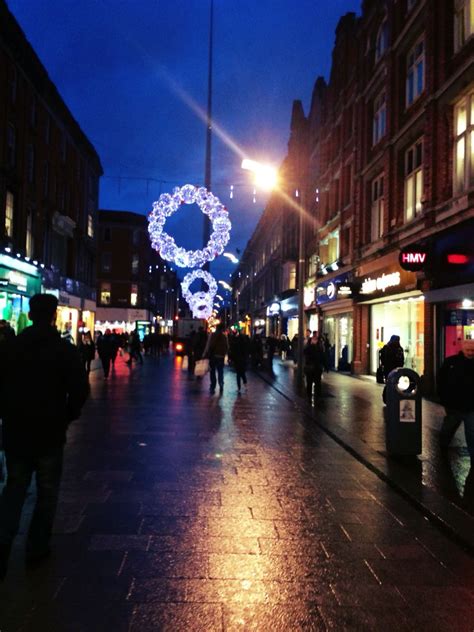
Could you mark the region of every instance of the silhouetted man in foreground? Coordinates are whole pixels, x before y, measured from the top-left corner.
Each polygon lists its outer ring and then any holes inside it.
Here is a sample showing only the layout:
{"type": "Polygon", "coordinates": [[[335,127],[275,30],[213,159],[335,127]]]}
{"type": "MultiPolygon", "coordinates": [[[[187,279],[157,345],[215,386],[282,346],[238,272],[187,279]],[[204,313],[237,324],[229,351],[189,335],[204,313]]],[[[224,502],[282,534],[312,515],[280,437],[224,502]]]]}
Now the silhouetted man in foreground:
{"type": "Polygon", "coordinates": [[[87,376],[76,347],[62,339],[55,326],[58,301],[52,294],[37,294],[30,299],[30,318],[34,323],[16,337],[0,346],[0,416],[3,420],[3,446],[6,458],[7,481],[0,500],[0,581],[5,576],[12,544],[18,530],[23,504],[34,472],[36,476],[36,502],[27,537],[26,561],[30,566],[39,563],[50,554],[50,539],[57,503],[62,469],[63,451],[68,423],[78,418],[89,391],[87,376]]]}

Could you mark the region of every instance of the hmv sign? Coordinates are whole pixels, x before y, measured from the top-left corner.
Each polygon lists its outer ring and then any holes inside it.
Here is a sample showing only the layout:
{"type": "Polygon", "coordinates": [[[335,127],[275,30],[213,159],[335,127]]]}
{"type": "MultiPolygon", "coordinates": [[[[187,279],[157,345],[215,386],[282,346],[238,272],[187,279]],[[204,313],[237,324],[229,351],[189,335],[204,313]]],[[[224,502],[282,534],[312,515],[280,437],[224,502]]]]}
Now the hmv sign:
{"type": "Polygon", "coordinates": [[[399,256],[399,262],[402,269],[414,272],[424,270],[429,260],[429,253],[425,247],[415,246],[410,246],[401,250],[399,256]]]}

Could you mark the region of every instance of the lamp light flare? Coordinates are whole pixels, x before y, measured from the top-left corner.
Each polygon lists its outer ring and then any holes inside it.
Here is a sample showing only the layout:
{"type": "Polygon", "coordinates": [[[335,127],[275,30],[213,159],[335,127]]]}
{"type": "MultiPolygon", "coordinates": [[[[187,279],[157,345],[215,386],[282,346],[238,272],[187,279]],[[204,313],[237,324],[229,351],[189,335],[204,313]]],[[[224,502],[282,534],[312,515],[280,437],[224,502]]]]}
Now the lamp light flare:
{"type": "MultiPolygon", "coordinates": [[[[251,171],[254,175],[254,182],[257,187],[267,191],[270,191],[277,186],[278,181],[277,172],[271,165],[266,165],[250,159],[244,159],[241,164],[242,169],[251,171]]],[[[256,193],[254,189],[254,198],[256,193]]]]}

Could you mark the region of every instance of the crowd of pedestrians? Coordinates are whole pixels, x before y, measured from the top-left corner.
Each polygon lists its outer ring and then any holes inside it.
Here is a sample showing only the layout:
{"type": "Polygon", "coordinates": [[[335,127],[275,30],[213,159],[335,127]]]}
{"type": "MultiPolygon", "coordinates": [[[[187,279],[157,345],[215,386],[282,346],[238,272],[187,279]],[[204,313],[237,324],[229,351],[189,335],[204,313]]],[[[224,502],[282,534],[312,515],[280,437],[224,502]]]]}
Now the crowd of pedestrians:
{"type": "MultiPolygon", "coordinates": [[[[33,324],[17,335],[5,320],[0,321],[0,417],[2,421],[3,448],[6,458],[7,480],[0,498],[0,582],[6,574],[12,545],[19,528],[23,506],[31,480],[35,474],[36,502],[27,535],[26,548],[26,563],[34,566],[49,556],[51,532],[57,505],[62,470],[63,452],[68,425],[78,418],[89,393],[88,374],[97,351],[106,380],[119,355],[130,354],[126,364],[143,363],[141,340],[136,331],[127,336],[108,329],[94,341],[90,332],[82,332],[77,346],[56,329],[58,301],[52,294],[37,294],[30,299],[29,317],[33,324]]],[[[283,361],[292,358],[296,360],[297,339],[255,336],[250,338],[242,330],[227,334],[220,323],[214,332],[208,335],[203,327],[191,331],[186,343],[189,375],[194,375],[198,363],[208,362],[209,367],[210,393],[223,392],[226,360],[235,372],[237,393],[247,388],[247,371],[250,364],[273,371],[273,358],[278,353],[283,361]]],[[[463,424],[470,458],[474,460],[474,340],[463,340],[459,353],[446,359],[438,374],[438,388],[440,400],[447,412],[439,435],[441,447],[447,449],[457,429],[463,424]]],[[[307,396],[311,403],[320,397],[323,372],[330,369],[331,351],[327,335],[307,331],[304,342],[304,370],[307,396]]],[[[384,381],[394,368],[404,366],[404,355],[399,336],[393,335],[381,351],[380,358],[384,381]]],[[[171,338],[165,334],[148,334],[143,342],[144,354],[159,357],[168,347],[171,338]]]]}

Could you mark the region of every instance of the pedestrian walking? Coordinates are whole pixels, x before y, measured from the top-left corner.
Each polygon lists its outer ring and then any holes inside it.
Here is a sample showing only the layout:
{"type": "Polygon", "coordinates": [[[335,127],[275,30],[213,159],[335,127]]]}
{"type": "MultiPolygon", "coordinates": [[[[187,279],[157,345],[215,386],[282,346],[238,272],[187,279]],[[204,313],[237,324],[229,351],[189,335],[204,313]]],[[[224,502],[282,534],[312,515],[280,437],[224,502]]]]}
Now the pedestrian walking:
{"type": "Polygon", "coordinates": [[[230,344],[229,357],[236,372],[236,376],[238,393],[240,393],[242,383],[247,387],[247,380],[246,373],[250,350],[250,341],[247,335],[245,335],[241,330],[231,339],[230,344]]]}
{"type": "Polygon", "coordinates": [[[312,403],[313,387],[314,384],[314,393],[316,398],[321,397],[321,381],[325,363],[324,352],[322,345],[317,336],[318,335],[313,335],[304,349],[304,370],[306,381],[306,387],[308,400],[312,403]]]}
{"type": "Polygon", "coordinates": [[[209,358],[210,380],[210,391],[212,395],[215,391],[216,387],[216,373],[220,389],[222,393],[224,386],[224,377],[223,373],[225,356],[229,353],[229,348],[227,336],[224,332],[224,328],[222,324],[216,326],[216,331],[209,336],[206,347],[204,351],[203,357],[209,358]]]}
{"type": "Polygon", "coordinates": [[[104,335],[100,336],[97,340],[97,351],[103,367],[104,379],[108,379],[112,358],[114,354],[115,346],[115,341],[111,333],[110,329],[106,329],[104,335]]]}
{"type": "Polygon", "coordinates": [[[281,360],[284,361],[286,360],[290,349],[290,343],[286,335],[282,334],[280,338],[280,348],[281,360]]]}
{"type": "Polygon", "coordinates": [[[403,349],[400,344],[400,336],[396,335],[392,335],[388,343],[380,350],[380,360],[383,367],[385,382],[390,372],[396,368],[404,366],[404,354],[403,349]]]}
{"type": "Polygon", "coordinates": [[[129,358],[126,363],[131,366],[133,358],[134,359],[141,364],[143,364],[143,360],[141,352],[141,343],[137,330],[130,333],[128,344],[129,346],[129,358]]]}
{"type": "Polygon", "coordinates": [[[6,457],[7,481],[0,499],[0,579],[5,577],[12,544],[18,531],[23,506],[34,472],[36,485],[36,501],[27,536],[26,549],[26,562],[30,565],[37,565],[50,554],[50,538],[57,505],[63,460],[63,451],[68,425],[79,417],[89,391],[87,376],[76,347],[63,340],[55,327],[58,300],[51,294],[36,294],[30,300],[29,318],[34,323],[15,338],[0,346],[0,415],[3,420],[3,445],[6,457]]]}
{"type": "Polygon", "coordinates": [[[0,319],[0,344],[15,337],[15,332],[8,321],[4,319],[0,319]]]}
{"type": "Polygon", "coordinates": [[[474,339],[462,341],[462,350],[456,355],[446,358],[439,371],[437,385],[441,403],[445,408],[446,414],[440,432],[440,444],[442,449],[447,449],[454,435],[463,421],[466,441],[471,460],[474,465],[474,339]]]}
{"type": "Polygon", "coordinates": [[[91,336],[90,332],[85,332],[80,339],[78,349],[79,353],[87,374],[90,374],[91,364],[92,360],[95,358],[95,354],[96,348],[91,336]]]}

